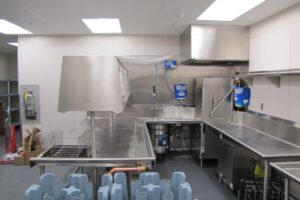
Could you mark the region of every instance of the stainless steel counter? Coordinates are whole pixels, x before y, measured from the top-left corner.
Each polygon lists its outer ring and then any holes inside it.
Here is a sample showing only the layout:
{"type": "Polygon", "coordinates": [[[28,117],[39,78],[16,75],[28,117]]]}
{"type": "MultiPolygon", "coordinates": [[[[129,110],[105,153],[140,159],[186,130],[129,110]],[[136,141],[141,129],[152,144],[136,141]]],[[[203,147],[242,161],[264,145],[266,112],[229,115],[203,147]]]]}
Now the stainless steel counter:
{"type": "Polygon", "coordinates": [[[300,147],[280,139],[271,136],[261,131],[241,125],[237,124],[213,123],[215,122],[205,122],[205,123],[219,131],[221,133],[240,144],[253,151],[265,159],[283,158],[296,157],[300,157],[300,147]]]}
{"type": "MultiPolygon", "coordinates": [[[[229,138],[251,150],[265,159],[282,158],[287,158],[300,157],[300,147],[296,145],[275,137],[256,129],[241,125],[241,124],[214,122],[194,118],[194,112],[192,108],[179,107],[179,110],[174,107],[164,107],[160,110],[152,110],[148,107],[135,106],[137,107],[127,107],[124,112],[116,116],[114,127],[111,131],[109,125],[110,124],[109,117],[98,113],[96,119],[96,158],[84,158],[76,159],[76,162],[80,162],[82,163],[86,161],[94,163],[98,160],[101,163],[107,163],[110,158],[112,162],[123,162],[124,160],[137,161],[145,160],[143,161],[156,160],[154,155],[146,124],[147,123],[176,123],[180,122],[189,123],[201,123],[203,122],[215,129],[229,138]]],[[[31,159],[32,162],[36,163],[47,162],[69,162],[65,159],[44,158],[41,156],[31,159]]],[[[85,124],[86,128],[85,133],[89,136],[89,121],[87,118],[85,124]]]]}
{"type": "Polygon", "coordinates": [[[278,171],[287,177],[291,179],[300,184],[300,162],[273,162],[275,163],[270,163],[271,166],[278,171]]]}

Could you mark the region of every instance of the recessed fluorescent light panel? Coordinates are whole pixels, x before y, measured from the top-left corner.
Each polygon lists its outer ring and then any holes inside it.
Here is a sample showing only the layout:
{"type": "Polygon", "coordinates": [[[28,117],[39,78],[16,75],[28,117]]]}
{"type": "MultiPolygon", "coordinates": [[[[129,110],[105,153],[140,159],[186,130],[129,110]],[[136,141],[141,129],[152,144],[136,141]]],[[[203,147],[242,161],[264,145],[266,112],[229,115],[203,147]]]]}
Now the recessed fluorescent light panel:
{"type": "Polygon", "coordinates": [[[14,46],[18,47],[18,43],[7,43],[9,44],[13,46],[14,46]]]}
{"type": "Polygon", "coordinates": [[[122,33],[119,19],[114,18],[110,19],[106,18],[99,18],[97,19],[82,19],[82,20],[85,24],[91,31],[93,33],[122,33]]]}
{"type": "Polygon", "coordinates": [[[231,21],[237,18],[243,14],[247,12],[258,5],[264,2],[266,0],[217,0],[207,8],[197,19],[198,20],[203,20],[224,21],[231,21]]]}
{"type": "Polygon", "coordinates": [[[31,32],[24,29],[6,20],[2,19],[0,19],[0,33],[7,34],[19,35],[24,34],[32,34],[31,32]]]}

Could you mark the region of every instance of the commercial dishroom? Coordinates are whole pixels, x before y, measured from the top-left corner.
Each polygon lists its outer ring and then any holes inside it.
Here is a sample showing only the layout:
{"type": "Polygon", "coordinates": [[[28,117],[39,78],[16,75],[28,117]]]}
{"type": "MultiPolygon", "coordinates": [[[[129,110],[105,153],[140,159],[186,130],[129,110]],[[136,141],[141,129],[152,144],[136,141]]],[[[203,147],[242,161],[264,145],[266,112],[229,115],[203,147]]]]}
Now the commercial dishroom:
{"type": "Polygon", "coordinates": [[[84,0],[0,0],[0,200],[203,200],[300,200],[300,10],[300,0],[84,0]]]}

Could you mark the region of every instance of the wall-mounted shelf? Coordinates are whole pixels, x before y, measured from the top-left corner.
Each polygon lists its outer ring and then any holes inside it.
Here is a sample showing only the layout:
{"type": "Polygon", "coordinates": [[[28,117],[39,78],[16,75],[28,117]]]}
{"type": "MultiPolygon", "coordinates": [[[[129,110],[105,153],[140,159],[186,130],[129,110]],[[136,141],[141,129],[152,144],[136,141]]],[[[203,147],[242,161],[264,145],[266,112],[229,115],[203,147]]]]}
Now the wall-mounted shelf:
{"type": "Polygon", "coordinates": [[[288,70],[270,71],[258,72],[254,72],[243,74],[237,74],[233,77],[245,79],[251,86],[253,83],[253,78],[260,77],[265,77],[277,87],[279,88],[280,87],[281,79],[282,76],[299,76],[300,74],[300,69],[296,69],[298,70],[288,70]]]}
{"type": "Polygon", "coordinates": [[[239,78],[250,77],[272,77],[289,76],[299,76],[300,74],[300,69],[296,69],[298,70],[286,70],[272,71],[256,72],[252,72],[244,74],[236,74],[235,77],[241,77],[239,78]]]}
{"type": "Polygon", "coordinates": [[[2,110],[2,114],[0,109],[0,114],[2,115],[4,119],[8,119],[8,126],[16,126],[20,125],[20,120],[19,95],[18,90],[19,92],[18,85],[18,81],[14,80],[0,80],[0,101],[3,105],[2,110]]]}
{"type": "MultiPolygon", "coordinates": [[[[18,107],[12,107],[14,108],[10,108],[9,111],[10,112],[19,111],[21,109],[18,107]]],[[[7,109],[4,109],[3,112],[7,112],[7,109]]]]}
{"type": "Polygon", "coordinates": [[[19,96],[19,94],[17,93],[12,93],[8,94],[0,94],[0,97],[4,97],[13,96],[19,96]]]}

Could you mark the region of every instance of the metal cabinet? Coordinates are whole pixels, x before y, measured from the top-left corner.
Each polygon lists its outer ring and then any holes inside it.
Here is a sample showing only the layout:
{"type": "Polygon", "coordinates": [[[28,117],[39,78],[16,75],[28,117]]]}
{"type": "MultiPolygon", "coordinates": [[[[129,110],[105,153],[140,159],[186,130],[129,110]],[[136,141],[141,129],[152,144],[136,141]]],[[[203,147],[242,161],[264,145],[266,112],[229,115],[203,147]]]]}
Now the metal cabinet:
{"type": "Polygon", "coordinates": [[[253,153],[241,146],[225,138],[220,137],[218,141],[218,148],[219,146],[218,155],[218,172],[220,180],[224,182],[231,190],[236,191],[238,190],[240,180],[243,179],[250,179],[250,180],[254,178],[254,170],[253,153]]]}
{"type": "Polygon", "coordinates": [[[276,30],[270,31],[266,33],[258,35],[252,36],[250,39],[250,52],[249,71],[253,72],[256,71],[268,71],[281,70],[285,70],[289,68],[290,42],[290,31],[288,27],[283,27],[276,30]]]}
{"type": "MultiPolygon", "coordinates": [[[[227,122],[231,121],[232,115],[232,97],[230,94],[215,112],[212,119],[211,113],[220,100],[230,91],[232,84],[232,79],[228,78],[223,78],[217,77],[219,78],[205,78],[203,81],[203,86],[201,90],[202,92],[201,96],[202,96],[200,108],[201,110],[201,118],[206,121],[212,121],[227,122]]],[[[218,149],[216,145],[217,141],[216,131],[212,128],[203,124],[201,131],[201,150],[200,155],[201,165],[203,165],[203,159],[217,159],[218,155],[218,149]]]]}
{"type": "Polygon", "coordinates": [[[202,124],[201,128],[201,132],[200,143],[201,141],[200,150],[200,154],[199,159],[200,157],[201,166],[203,166],[203,163],[204,159],[217,159],[218,157],[218,142],[217,144],[218,139],[216,135],[216,131],[212,128],[204,124],[202,124]]]}

